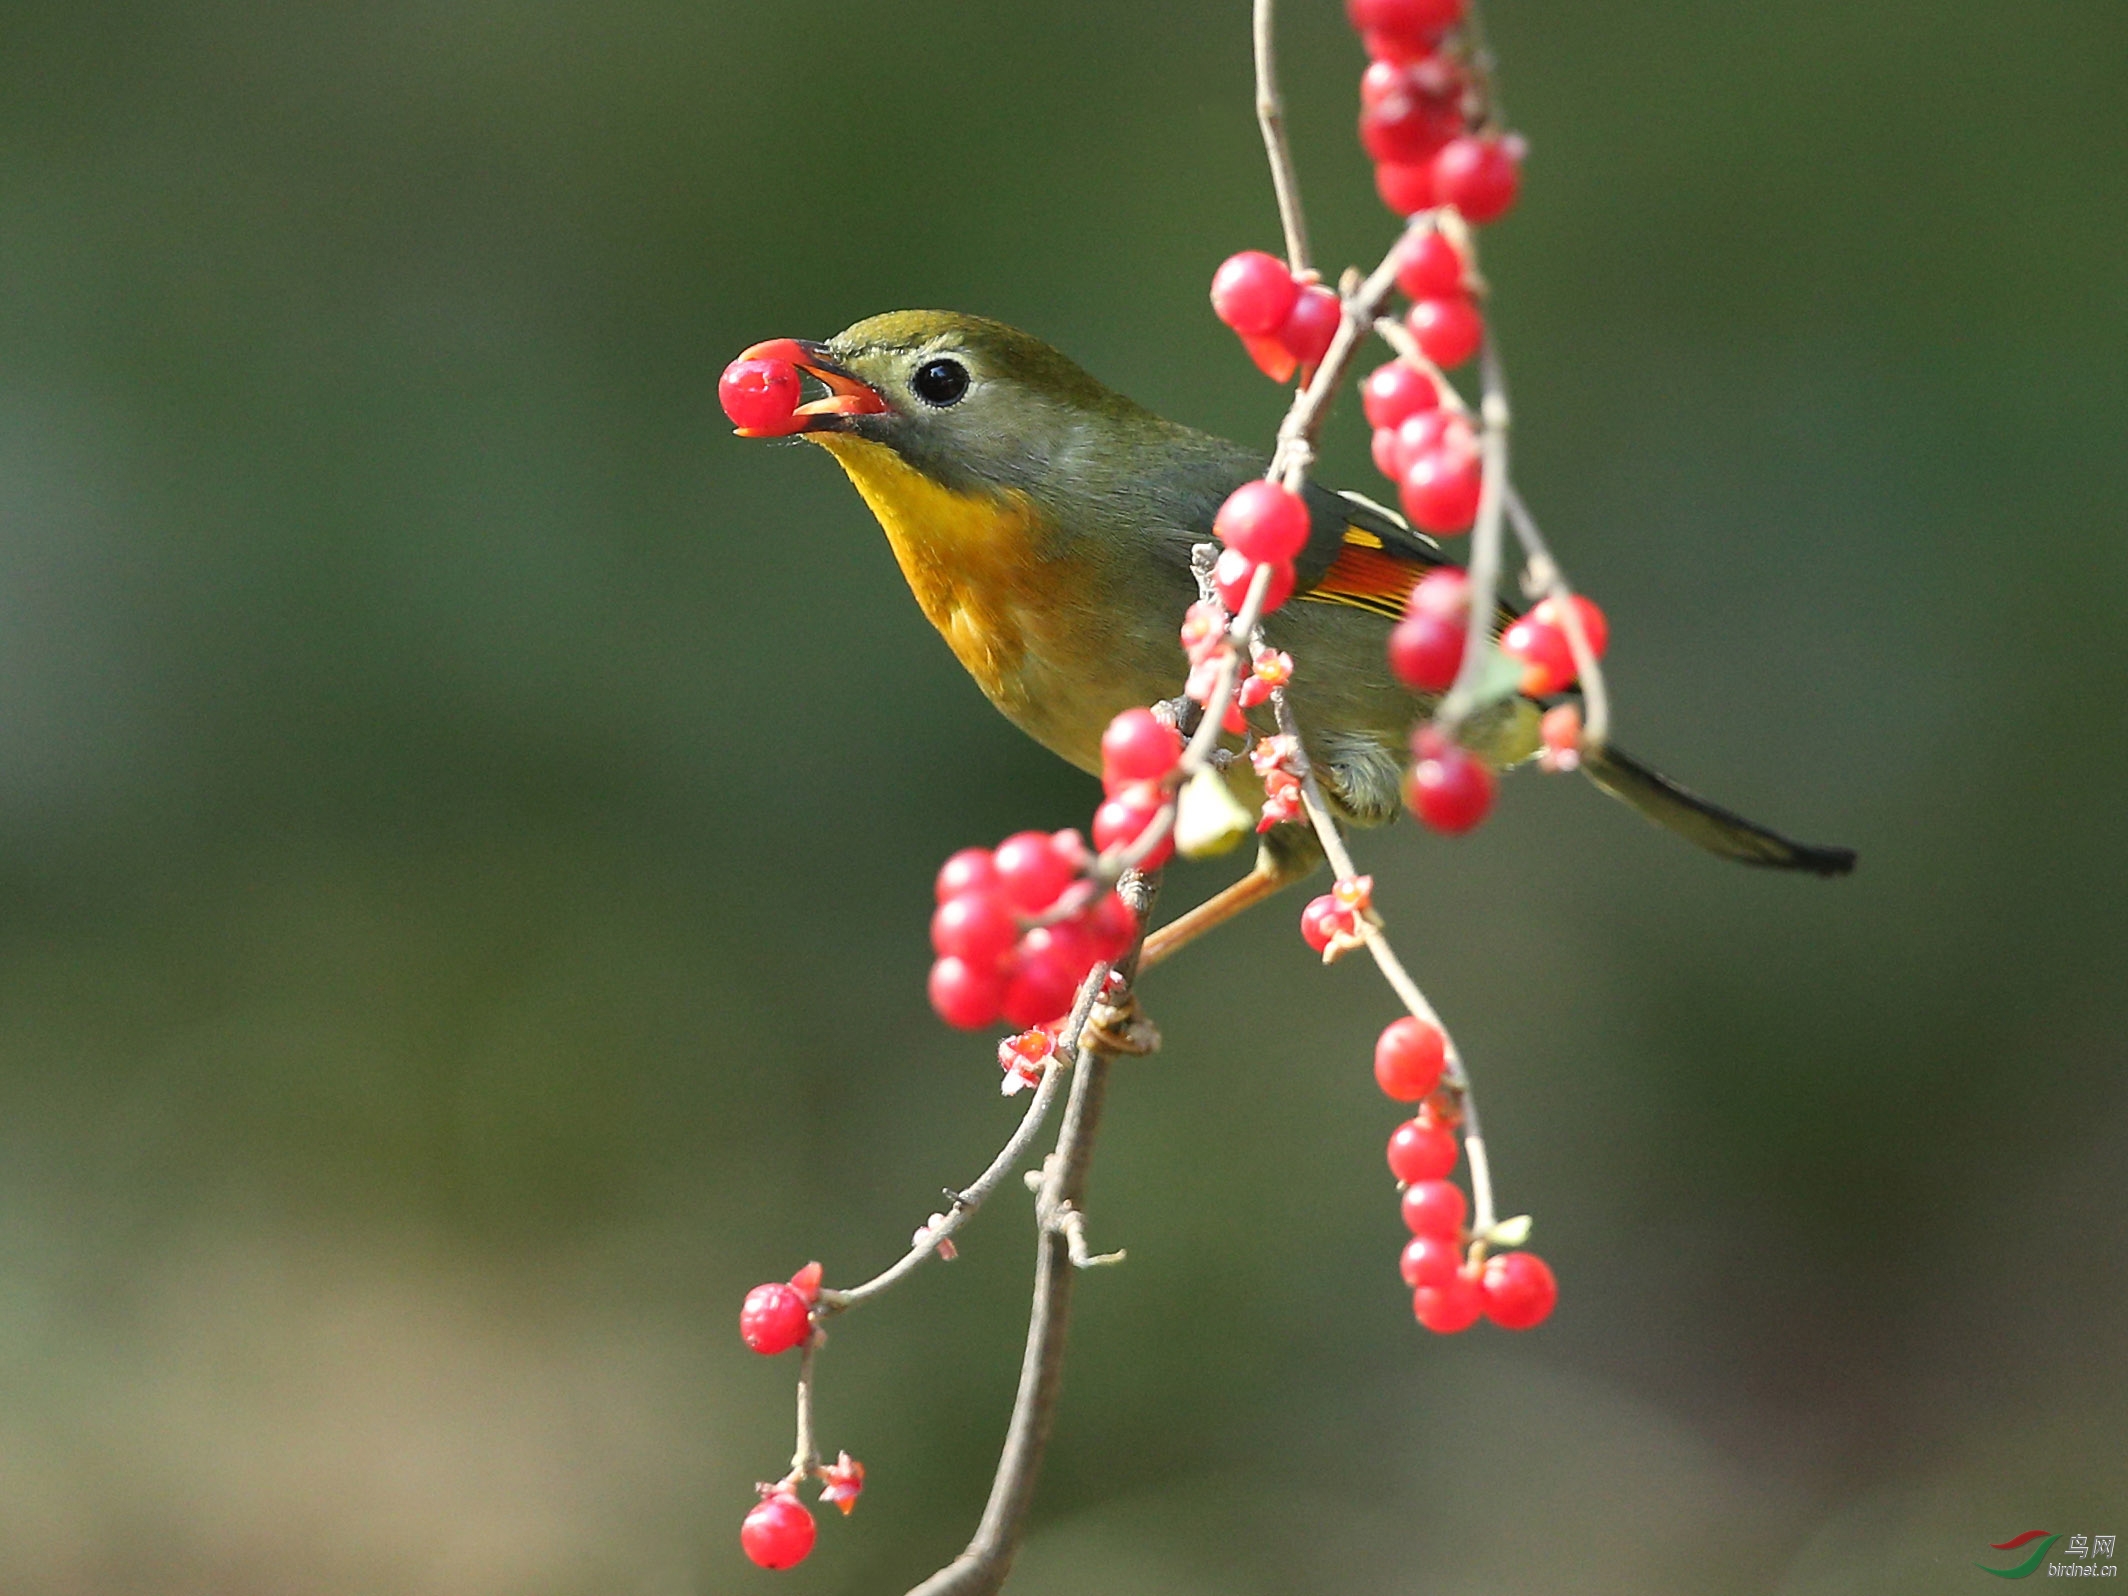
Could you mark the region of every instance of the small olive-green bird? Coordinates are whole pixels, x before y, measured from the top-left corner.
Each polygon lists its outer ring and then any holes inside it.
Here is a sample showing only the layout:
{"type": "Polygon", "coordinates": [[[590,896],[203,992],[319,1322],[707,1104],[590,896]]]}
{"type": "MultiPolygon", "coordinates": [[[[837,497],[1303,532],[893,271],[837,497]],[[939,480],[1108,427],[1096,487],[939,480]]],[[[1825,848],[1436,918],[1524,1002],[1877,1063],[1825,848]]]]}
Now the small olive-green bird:
{"type": "MultiPolygon", "coordinates": [[[[800,434],[835,457],[877,519],[921,608],[986,695],[1012,723],[1081,770],[1100,772],[1100,735],[1117,712],[1174,697],[1184,668],[1176,634],[1184,609],[1198,597],[1191,548],[1211,539],[1214,514],[1233,489],[1266,470],[1263,452],[1170,422],[1111,390],[1045,343],[996,321],[954,312],[902,311],[862,320],[823,344],[783,338],[755,346],[743,358],[787,360],[826,386],[827,396],[799,407],[800,434]]],[[[1289,697],[1326,799],[1350,823],[1373,827],[1397,815],[1411,729],[1431,701],[1396,682],[1386,663],[1386,638],[1413,584],[1445,559],[1434,543],[1379,504],[1308,484],[1313,536],[1296,563],[1295,597],[1263,622],[1266,639],[1298,662],[1289,697]]],[[[1596,784],[1657,824],[1720,856],[1763,867],[1839,875],[1853,868],[1852,851],[1799,844],[1694,795],[1613,748],[1591,749],[1581,767],[1596,784]]],[[[1322,854],[1304,824],[1266,832],[1252,874],[1148,944],[1154,958],[1313,868],[1322,854]]],[[[1466,723],[1461,738],[1497,768],[1515,765],[1537,752],[1540,705],[1513,698],[1466,723]]],[[[1237,798],[1261,801],[1247,760],[1228,766],[1237,798]]],[[[1250,715],[1255,732],[1272,731],[1267,706],[1250,715]]]]}

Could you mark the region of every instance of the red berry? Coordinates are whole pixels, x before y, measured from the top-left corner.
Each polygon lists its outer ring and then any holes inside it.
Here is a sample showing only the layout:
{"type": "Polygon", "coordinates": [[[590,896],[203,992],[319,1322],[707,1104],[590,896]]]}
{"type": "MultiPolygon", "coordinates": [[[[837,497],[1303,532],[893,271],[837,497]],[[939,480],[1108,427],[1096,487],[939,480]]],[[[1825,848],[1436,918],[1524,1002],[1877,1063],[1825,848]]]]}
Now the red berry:
{"type": "Polygon", "coordinates": [[[1440,535],[1453,535],[1468,531],[1475,520],[1481,496],[1482,474],[1480,459],[1474,446],[1448,442],[1409,455],[1400,485],[1399,501],[1409,519],[1423,530],[1440,535]]]}
{"type": "Polygon", "coordinates": [[[1456,99],[1464,86],[1460,67],[1450,56],[1430,50],[1419,57],[1402,60],[1379,56],[1371,58],[1360,82],[1360,99],[1363,108],[1375,108],[1394,98],[1412,96],[1438,101],[1456,99]]]}
{"type": "Polygon", "coordinates": [[[1113,962],[1125,953],[1136,939],[1139,929],[1137,916],[1118,894],[1110,892],[1097,901],[1081,922],[1084,936],[1097,961],[1113,962]]]}
{"type": "Polygon", "coordinates": [[[1049,839],[1052,849],[1074,875],[1082,873],[1092,861],[1092,855],[1085,840],[1075,828],[1064,828],[1052,834],[1049,839]]]}
{"type": "Polygon", "coordinates": [[[1495,793],[1495,777],[1484,763],[1461,746],[1436,740],[1434,745],[1421,754],[1406,779],[1406,802],[1427,826],[1448,834],[1460,834],[1475,828],[1489,812],[1495,793]]]}
{"type": "Polygon", "coordinates": [[[1494,1256],[1485,1265],[1481,1283],[1484,1316],[1506,1330],[1528,1330],[1548,1317],[1557,1301],[1558,1289],[1554,1274],[1541,1258],[1528,1252],[1518,1251],[1494,1256]]]}
{"type": "Polygon", "coordinates": [[[1241,340],[1245,351],[1259,370],[1276,382],[1284,383],[1293,377],[1298,367],[1298,360],[1276,334],[1266,335],[1244,335],[1241,340]]]}
{"type": "Polygon", "coordinates": [[[1439,1029],[1423,1020],[1408,1015],[1391,1022],[1379,1035],[1374,1054],[1375,1075],[1382,1090],[1395,1101],[1420,1102],[1436,1088],[1445,1067],[1446,1041],[1439,1029]]]}
{"type": "MultiPolygon", "coordinates": [[[[1531,696],[1543,696],[1560,691],[1575,680],[1577,672],[1561,609],[1552,599],[1545,599],[1507,628],[1500,642],[1502,652],[1525,663],[1522,691],[1531,696]]],[[[1608,625],[1601,609],[1579,594],[1573,596],[1574,612],[1581,623],[1591,654],[1600,658],[1608,648],[1608,625]]]]}
{"type": "MultiPolygon", "coordinates": [[[[1091,827],[1094,846],[1105,852],[1108,848],[1133,844],[1163,807],[1164,799],[1158,788],[1148,784],[1140,784],[1124,789],[1104,802],[1096,812],[1091,827]]],[[[1160,868],[1172,857],[1173,839],[1172,830],[1139,863],[1139,869],[1150,870],[1160,868]]]]}
{"type": "Polygon", "coordinates": [[[1424,73],[1382,62],[1369,69],[1368,78],[1376,78],[1377,68],[1391,75],[1387,79],[1377,78],[1371,93],[1363,78],[1362,105],[1358,123],[1359,138],[1367,154],[1376,161],[1407,165],[1426,165],[1462,130],[1463,121],[1451,73],[1424,73]]]}
{"type": "Polygon", "coordinates": [[[1014,915],[994,893],[975,892],[949,899],[935,910],[930,929],[932,945],[936,954],[963,959],[980,968],[998,967],[1014,947],[1020,932],[1014,915]]]}
{"type": "Polygon", "coordinates": [[[742,1550],[751,1561],[764,1569],[778,1570],[792,1567],[805,1559],[815,1545],[816,1525],[810,1511],[791,1493],[780,1491],[765,1498],[745,1515],[740,1534],[742,1550]]]}
{"type": "Polygon", "coordinates": [[[1461,1235],[1468,1213],[1467,1201],[1461,1189],[1443,1178],[1413,1183],[1405,1189],[1400,1204],[1403,1220],[1412,1234],[1436,1236],[1453,1240],[1461,1235]]]}
{"type": "Polygon", "coordinates": [[[1004,1020],[1015,1027],[1030,1028],[1054,1019],[1069,1011],[1080,982],[1094,961],[1093,951],[1084,933],[1070,924],[1031,928],[1020,941],[1001,1007],[1004,1020]]]}
{"type": "Polygon", "coordinates": [[[1441,391],[1432,376],[1399,359],[1374,368],[1361,383],[1362,410],[1369,425],[1377,429],[1394,429],[1411,416],[1439,409],[1441,401],[1441,391]]]}
{"type": "Polygon", "coordinates": [[[1254,479],[1234,490],[1221,505],[1212,527],[1227,549],[1237,552],[1251,562],[1292,560],[1305,548],[1312,529],[1307,505],[1298,495],[1270,480],[1254,479]]]}
{"type": "MultiPolygon", "coordinates": [[[[1240,613],[1252,582],[1257,564],[1238,550],[1230,548],[1222,552],[1214,566],[1213,581],[1222,603],[1235,615],[1240,613]]],[[[1280,607],[1291,595],[1294,583],[1294,569],[1290,561],[1271,562],[1272,573],[1259,613],[1268,614],[1280,607]]]]}
{"type": "Polygon", "coordinates": [[[1521,153],[1519,140],[1467,134],[1448,142],[1432,159],[1433,178],[1439,203],[1454,205],[1471,225],[1483,225],[1500,217],[1513,205],[1519,188],[1521,153]]]}
{"type": "Polygon", "coordinates": [[[1583,730],[1581,713],[1577,705],[1569,703],[1555,706],[1545,712],[1540,723],[1540,737],[1545,748],[1554,758],[1578,752],[1583,730]]]}
{"type": "Polygon", "coordinates": [[[1428,231],[1406,241],[1401,254],[1397,279],[1399,288],[1414,301],[1464,294],[1467,264],[1460,250],[1440,231],[1428,231]]]}
{"type": "Polygon", "coordinates": [[[1468,640],[1465,621],[1431,613],[1423,613],[1403,619],[1390,633],[1387,656],[1393,674],[1406,686],[1424,692],[1444,692],[1452,685],[1460,669],[1468,640]]]}
{"type": "Polygon", "coordinates": [[[1375,170],[1377,192],[1387,207],[1398,215],[1411,216],[1435,205],[1433,168],[1430,162],[1411,163],[1377,162],[1375,170]]]}
{"type": "Polygon", "coordinates": [[[942,865],[935,882],[935,899],[942,904],[950,899],[970,892],[995,890],[997,882],[993,856],[989,849],[969,848],[956,852],[942,865]]]}
{"type": "Polygon", "coordinates": [[[743,1303],[739,1321],[742,1339],[749,1348],[763,1355],[777,1355],[802,1343],[810,1332],[809,1308],[804,1296],[791,1284],[776,1282],[757,1286],[748,1293],[743,1303]]]}
{"type": "Polygon", "coordinates": [[[1335,935],[1352,928],[1351,915],[1331,895],[1325,894],[1313,899],[1305,906],[1300,919],[1301,934],[1309,947],[1320,954],[1327,947],[1335,935]]]}
{"type": "Polygon", "coordinates": [[[1031,831],[1010,836],[996,848],[994,857],[998,888],[1008,905],[1024,914],[1037,915],[1048,909],[1071,882],[1077,872],[1072,862],[1059,851],[1050,835],[1031,831]]]}
{"type": "Polygon", "coordinates": [[[1283,261],[1260,251],[1243,251],[1227,259],[1216,271],[1211,288],[1211,303],[1220,321],[1244,336],[1265,337],[1279,332],[1300,294],[1300,287],[1283,261]]]}
{"type": "Polygon", "coordinates": [[[803,395],[798,369],[786,360],[742,359],[727,365],[719,381],[719,399],[726,414],[743,436],[782,436],[798,431],[805,422],[795,413],[803,395]]]}
{"type": "Polygon", "coordinates": [[[1402,473],[1400,465],[1401,453],[1398,444],[1398,434],[1395,429],[1385,427],[1374,429],[1371,440],[1371,454],[1378,471],[1393,480],[1399,479],[1402,473]]]}
{"type": "Polygon", "coordinates": [[[1465,1259],[1462,1248],[1449,1238],[1428,1235],[1413,1237],[1402,1250],[1399,1262],[1400,1273],[1407,1286],[1441,1288],[1463,1270],[1465,1259]]]}
{"type": "Polygon", "coordinates": [[[1302,367],[1312,367],[1321,362],[1336,335],[1342,316],[1342,306],[1336,293],[1317,283],[1304,289],[1277,336],[1280,342],[1302,367]]]}
{"type": "Polygon", "coordinates": [[[1439,1286],[1421,1286],[1414,1291],[1413,1314],[1423,1326],[1437,1333],[1450,1334],[1469,1328],[1479,1318],[1483,1308],[1483,1296],[1479,1282],[1468,1274],[1459,1272],[1439,1286]]]}
{"type": "Polygon", "coordinates": [[[1427,1115],[1400,1124],[1393,1133],[1387,1148],[1388,1164],[1395,1178],[1405,1184],[1442,1179],[1453,1169],[1458,1155],[1455,1133],[1427,1115]]]}
{"type": "Polygon", "coordinates": [[[1438,33],[1458,23],[1464,15],[1464,0],[1347,0],[1348,18],[1355,29],[1363,32],[1378,29],[1410,34],[1438,33]]]}
{"type": "Polygon", "coordinates": [[[1184,747],[1178,731],[1146,708],[1132,708],[1114,717],[1103,734],[1101,745],[1104,781],[1111,784],[1111,791],[1132,783],[1161,780],[1176,767],[1184,747]]]}
{"type": "Polygon", "coordinates": [[[1461,292],[1417,300],[1408,313],[1407,324],[1421,352],[1442,369],[1463,365],[1477,353],[1483,342],[1483,320],[1473,300],[1461,292]]]}
{"type": "Polygon", "coordinates": [[[1453,566],[1439,566],[1429,571],[1408,593],[1406,601],[1406,616],[1435,615],[1461,620],[1468,618],[1469,588],[1467,573],[1453,566]]]}
{"type": "Polygon", "coordinates": [[[996,967],[974,965],[961,958],[948,956],[933,963],[927,983],[928,996],[935,1011],[946,1023],[960,1029],[979,1029],[997,1022],[1008,982],[1005,973],[996,967]]]}
{"type": "Polygon", "coordinates": [[[1456,454],[1475,454],[1477,450],[1477,434],[1468,417],[1460,412],[1443,408],[1419,412],[1407,418],[1397,429],[1398,444],[1405,467],[1423,452],[1444,450],[1456,454]]]}
{"type": "Polygon", "coordinates": [[[1468,419],[1457,412],[1445,409],[1421,410],[1408,417],[1395,429],[1388,459],[1393,469],[1389,472],[1400,484],[1411,463],[1424,452],[1446,448],[1455,454],[1476,453],[1476,434],[1468,419]]]}

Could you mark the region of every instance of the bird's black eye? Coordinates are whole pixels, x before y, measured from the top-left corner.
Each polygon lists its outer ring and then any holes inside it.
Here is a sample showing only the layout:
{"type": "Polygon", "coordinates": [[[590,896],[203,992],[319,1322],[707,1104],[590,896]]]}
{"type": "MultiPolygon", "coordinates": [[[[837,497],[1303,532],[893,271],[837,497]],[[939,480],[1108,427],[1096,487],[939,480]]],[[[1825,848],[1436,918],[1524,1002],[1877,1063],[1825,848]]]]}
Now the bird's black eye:
{"type": "Polygon", "coordinates": [[[927,404],[941,408],[951,406],[960,400],[967,391],[970,380],[966,367],[956,360],[940,358],[927,362],[917,371],[912,381],[913,392],[927,404]]]}

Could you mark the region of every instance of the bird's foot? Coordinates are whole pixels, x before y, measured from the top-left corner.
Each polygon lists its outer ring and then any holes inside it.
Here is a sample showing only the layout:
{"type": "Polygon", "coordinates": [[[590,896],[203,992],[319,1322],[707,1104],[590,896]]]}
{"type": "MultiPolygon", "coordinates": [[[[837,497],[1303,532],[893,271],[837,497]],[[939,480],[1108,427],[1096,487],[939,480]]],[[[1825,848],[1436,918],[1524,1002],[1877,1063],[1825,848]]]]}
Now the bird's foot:
{"type": "Polygon", "coordinates": [[[1161,1040],[1159,1030],[1143,1012],[1134,993],[1126,989],[1113,1001],[1105,999],[1095,1004],[1082,1030],[1080,1045],[1096,1047],[1111,1054],[1144,1057],[1158,1050],[1161,1040]]]}

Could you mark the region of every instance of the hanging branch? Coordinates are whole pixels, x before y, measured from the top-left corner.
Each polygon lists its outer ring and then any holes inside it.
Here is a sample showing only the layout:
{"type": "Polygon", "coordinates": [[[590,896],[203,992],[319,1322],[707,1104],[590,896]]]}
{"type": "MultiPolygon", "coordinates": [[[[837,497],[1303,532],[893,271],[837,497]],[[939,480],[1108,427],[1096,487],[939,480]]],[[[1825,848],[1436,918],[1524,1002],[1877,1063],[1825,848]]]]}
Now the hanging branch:
{"type": "MultiPolygon", "coordinates": [[[[1132,915],[1128,949],[1084,975],[1065,1020],[1009,1040],[1001,1050],[1008,1092],[1024,1081],[1036,1089],[1017,1126],[978,1177],[923,1222],[903,1255],[861,1285],[823,1289],[813,1265],[784,1287],[762,1287],[779,1319],[760,1351],[802,1344],[791,1471],[764,1491],[761,1512],[778,1515],[768,1566],[789,1566],[811,1549],[812,1525],[794,1492],[808,1478],[823,1482],[822,1498],[849,1511],[864,1472],[847,1454],[824,1466],[815,1435],[815,1363],[828,1323],[896,1286],[931,1256],[953,1257],[953,1237],[1021,1165],[1064,1098],[1055,1147],[1026,1182],[1034,1196],[1037,1250],[1029,1323],[1016,1395],[985,1509],[968,1547],[909,1596],[992,1596],[1004,1583],[1023,1538],[1060,1391],[1076,1273],[1124,1258],[1091,1251],[1085,1197],[1114,1059],[1158,1046],[1132,992],[1159,883],[1158,868],[1194,788],[1237,756],[1219,747],[1231,705],[1270,702],[1279,733],[1251,754],[1271,791],[1270,771],[1285,771],[1281,811],[1267,797],[1264,822],[1306,820],[1334,874],[1351,929],[1324,956],[1363,945],[1407,1014],[1439,1037],[1443,1108],[1468,1160],[1473,1204],[1461,1273],[1472,1282],[1490,1247],[1520,1245],[1528,1218],[1500,1221],[1470,1073],[1460,1049],[1396,951],[1352,860],[1284,685],[1293,663],[1265,649],[1259,625],[1269,605],[1275,562],[1258,560],[1231,616],[1212,577],[1216,546],[1193,551],[1201,596],[1184,632],[1193,667],[1183,695],[1161,710],[1187,738],[1155,785],[1158,808],[1133,836],[1076,865],[1078,874],[1041,913],[1018,917],[1021,935],[1088,921],[1113,888],[1132,915]],[[1251,671],[1253,697],[1240,696],[1245,659],[1251,671]]],[[[1469,264],[1468,285],[1481,294],[1468,229],[1455,209],[1417,211],[1373,272],[1344,274],[1331,336],[1295,358],[1303,378],[1279,427],[1266,479],[1295,495],[1305,487],[1329,407],[1370,334],[1379,334],[1404,361],[1433,380],[1442,407],[1474,426],[1479,465],[1462,658],[1432,721],[1448,737],[1500,695],[1492,633],[1505,527],[1512,528],[1526,556],[1524,589],[1556,607],[1588,707],[1582,746],[1600,748],[1608,732],[1608,698],[1593,644],[1565,579],[1509,476],[1509,403],[1496,341],[1484,330],[1476,417],[1409,328],[1385,315],[1407,248],[1425,233],[1445,232],[1469,264]]],[[[1278,88],[1274,0],[1252,0],[1257,111],[1285,241],[1285,273],[1322,307],[1278,88]]],[[[1473,15],[1464,27],[1470,125],[1490,122],[1490,65],[1473,15]]]]}

